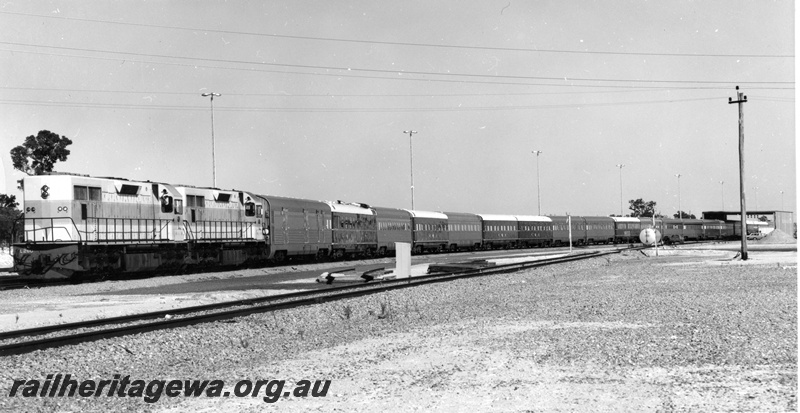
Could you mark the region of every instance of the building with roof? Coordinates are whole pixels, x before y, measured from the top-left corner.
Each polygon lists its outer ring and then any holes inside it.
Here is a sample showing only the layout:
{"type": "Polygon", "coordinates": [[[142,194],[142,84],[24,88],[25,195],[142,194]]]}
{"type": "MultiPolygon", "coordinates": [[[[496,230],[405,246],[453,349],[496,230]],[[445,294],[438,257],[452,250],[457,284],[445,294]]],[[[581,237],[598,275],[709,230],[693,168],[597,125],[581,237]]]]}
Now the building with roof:
{"type": "MultiPolygon", "coordinates": [[[[787,211],[761,210],[759,211],[747,211],[747,217],[746,222],[749,228],[758,228],[758,231],[764,234],[770,233],[775,229],[779,229],[787,234],[792,235],[794,232],[794,223],[793,212],[787,211]]],[[[702,215],[704,219],[712,219],[735,223],[741,223],[741,211],[704,211],[702,215]]]]}

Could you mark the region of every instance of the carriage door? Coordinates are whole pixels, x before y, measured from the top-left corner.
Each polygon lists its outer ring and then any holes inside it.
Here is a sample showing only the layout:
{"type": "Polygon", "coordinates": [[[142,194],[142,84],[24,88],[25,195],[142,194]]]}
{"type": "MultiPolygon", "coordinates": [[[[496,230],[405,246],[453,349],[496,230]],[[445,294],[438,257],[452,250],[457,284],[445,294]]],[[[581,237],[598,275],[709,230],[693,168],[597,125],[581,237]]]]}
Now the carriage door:
{"type": "Polygon", "coordinates": [[[316,242],[318,243],[322,243],[324,242],[324,238],[323,233],[325,226],[324,221],[324,217],[322,211],[317,210],[316,212],[317,226],[317,233],[316,242]]]}

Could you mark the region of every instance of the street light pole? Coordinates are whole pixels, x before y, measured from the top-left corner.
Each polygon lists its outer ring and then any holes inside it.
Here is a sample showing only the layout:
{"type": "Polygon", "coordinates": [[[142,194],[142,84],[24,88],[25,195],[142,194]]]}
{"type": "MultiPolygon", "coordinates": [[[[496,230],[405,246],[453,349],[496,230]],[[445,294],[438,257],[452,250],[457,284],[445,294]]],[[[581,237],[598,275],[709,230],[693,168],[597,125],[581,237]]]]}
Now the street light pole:
{"type": "Polygon", "coordinates": [[[620,215],[622,218],[623,214],[623,195],[622,174],[622,168],[626,166],[623,164],[618,164],[615,166],[619,168],[620,192],[620,215]]]}
{"type": "Polygon", "coordinates": [[[725,209],[724,204],[724,181],[719,181],[721,185],[721,193],[722,207],[722,211],[726,210],[725,209]]]}
{"type": "Polygon", "coordinates": [[[212,167],[213,187],[217,188],[216,187],[216,178],[215,155],[215,147],[214,128],[214,124],[213,101],[215,96],[219,97],[221,94],[210,92],[201,94],[201,96],[206,97],[210,97],[211,113],[211,126],[212,148],[212,167]]]}
{"type": "Polygon", "coordinates": [[[785,210],[784,209],[784,191],[782,190],[780,191],[781,197],[781,211],[785,210]]]}
{"type": "Polygon", "coordinates": [[[682,221],[683,212],[682,214],[681,205],[681,197],[680,184],[680,180],[681,174],[677,174],[675,175],[678,179],[678,203],[679,201],[678,212],[679,217],[682,221]]]}
{"type": "Polygon", "coordinates": [[[541,208],[540,185],[539,162],[539,155],[544,152],[542,151],[535,150],[535,151],[530,152],[536,155],[537,179],[537,203],[538,215],[541,216],[541,208]]]}
{"type": "Polygon", "coordinates": [[[683,212],[681,208],[681,197],[680,184],[680,180],[681,174],[677,174],[675,175],[678,179],[678,203],[679,201],[678,212],[679,218],[681,221],[681,242],[683,242],[684,226],[682,220],[683,222],[683,212]]]}
{"type": "Polygon", "coordinates": [[[403,131],[403,133],[409,135],[410,151],[410,165],[411,187],[411,202],[412,210],[414,210],[414,191],[413,168],[413,142],[412,135],[419,132],[413,130],[403,131]]]}

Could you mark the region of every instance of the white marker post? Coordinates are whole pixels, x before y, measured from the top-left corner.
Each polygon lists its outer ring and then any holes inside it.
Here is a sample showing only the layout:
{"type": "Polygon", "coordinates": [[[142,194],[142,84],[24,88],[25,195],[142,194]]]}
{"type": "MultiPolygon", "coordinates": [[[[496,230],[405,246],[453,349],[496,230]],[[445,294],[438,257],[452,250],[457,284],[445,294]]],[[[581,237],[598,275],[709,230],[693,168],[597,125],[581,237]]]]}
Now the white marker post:
{"type": "Polygon", "coordinates": [[[411,243],[396,242],[396,263],[395,274],[397,278],[408,277],[410,284],[411,273],[410,275],[411,259],[411,243]]]}
{"type": "Polygon", "coordinates": [[[572,238],[571,217],[572,216],[568,216],[568,220],[569,236],[569,241],[570,253],[574,252],[573,251],[572,238]]]}
{"type": "Polygon", "coordinates": [[[658,256],[658,242],[660,238],[658,229],[657,228],[655,218],[655,211],[652,218],[653,223],[653,227],[655,234],[655,242],[654,249],[655,247],[656,256],[658,256]]]}

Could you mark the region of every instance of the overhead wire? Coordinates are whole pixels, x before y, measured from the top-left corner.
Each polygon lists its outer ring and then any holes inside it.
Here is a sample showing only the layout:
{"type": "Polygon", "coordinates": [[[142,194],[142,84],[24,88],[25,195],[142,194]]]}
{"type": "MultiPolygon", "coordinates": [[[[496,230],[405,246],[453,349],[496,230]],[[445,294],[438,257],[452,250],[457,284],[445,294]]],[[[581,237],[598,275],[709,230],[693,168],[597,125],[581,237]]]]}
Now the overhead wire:
{"type": "Polygon", "coordinates": [[[150,24],[70,17],[6,11],[0,11],[1,14],[17,15],[31,17],[99,23],[140,27],[215,33],[302,40],[368,44],[419,47],[501,51],[548,53],[603,55],[657,56],[670,57],[704,57],[727,58],[795,58],[790,54],[715,54],[705,53],[675,53],[637,52],[574,50],[517,48],[505,47],[449,45],[426,43],[400,42],[357,39],[288,35],[216,29],[208,28],[196,28],[150,24]]]}
{"type": "MultiPolygon", "coordinates": [[[[299,112],[318,113],[359,113],[382,112],[446,112],[483,111],[500,111],[596,107],[640,105],[646,104],[679,103],[702,101],[725,100],[726,96],[713,97],[620,102],[578,103],[537,105],[501,106],[479,106],[435,107],[384,107],[357,107],[345,108],[323,107],[318,108],[306,107],[243,107],[215,106],[215,111],[228,112],[280,112],[295,113],[299,112]]],[[[207,106],[184,106],[94,103],[64,102],[49,102],[14,100],[0,100],[0,104],[6,104],[26,106],[45,106],[87,108],[168,110],[187,111],[207,111],[207,106]]]]}
{"type": "MultiPolygon", "coordinates": [[[[558,77],[507,75],[491,75],[447,72],[449,73],[403,70],[376,69],[341,66],[307,65],[222,59],[163,55],[82,48],[58,46],[39,45],[24,43],[0,41],[0,44],[28,47],[35,47],[95,53],[115,54],[127,56],[184,60],[201,61],[220,63],[242,64],[301,69],[348,71],[399,75],[445,76],[452,77],[483,78],[521,80],[547,80],[570,81],[609,82],[644,83],[673,83],[696,84],[731,84],[733,81],[699,80],[652,80],[630,79],[588,78],[562,76],[558,77]]],[[[750,81],[738,83],[755,84],[793,84],[793,81],[750,81]]],[[[108,59],[94,56],[71,56],[93,59],[108,59]]],[[[165,62],[150,62],[154,64],[165,62]]]]}

